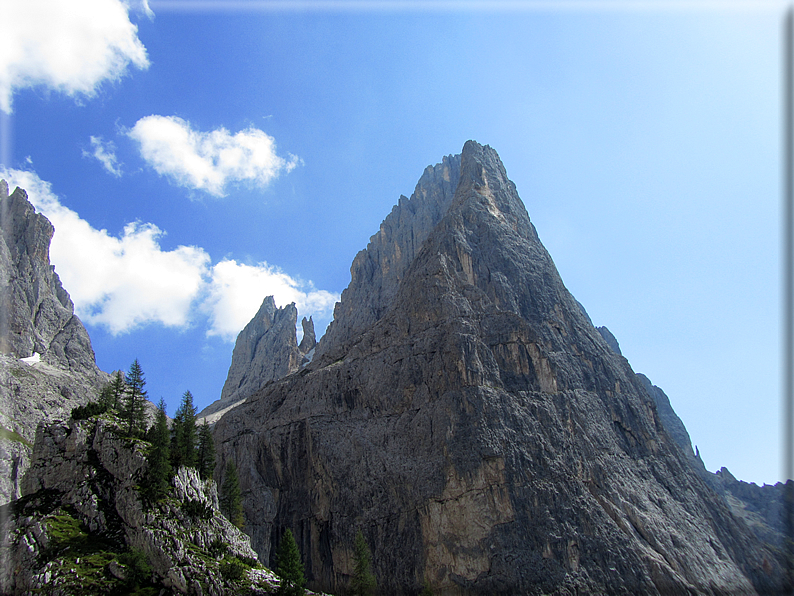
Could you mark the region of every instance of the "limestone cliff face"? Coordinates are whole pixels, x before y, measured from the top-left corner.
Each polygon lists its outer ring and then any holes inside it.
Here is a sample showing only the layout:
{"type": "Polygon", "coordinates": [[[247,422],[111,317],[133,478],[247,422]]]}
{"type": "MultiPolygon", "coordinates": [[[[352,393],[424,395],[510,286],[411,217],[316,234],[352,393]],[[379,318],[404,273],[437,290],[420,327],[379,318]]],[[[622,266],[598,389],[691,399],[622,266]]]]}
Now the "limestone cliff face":
{"type": "Polygon", "coordinates": [[[207,418],[209,422],[215,421],[227,409],[237,404],[272,381],[279,379],[295,371],[307,360],[306,356],[316,345],[313,323],[311,319],[302,321],[304,336],[299,347],[297,343],[296,332],[297,310],[294,303],[281,308],[276,307],[273,296],[268,296],[264,300],[258,312],[238,335],[233,352],[231,365],[219,399],[208,406],[198,414],[199,418],[207,418]]]}
{"type": "Polygon", "coordinates": [[[564,286],[495,150],[469,141],[461,154],[425,172],[429,197],[448,202],[433,209],[441,216],[421,235],[407,233],[424,227],[412,222],[405,201],[394,211],[406,216],[403,225],[385,226],[351,267],[353,279],[312,362],[298,372],[266,386],[220,418],[214,429],[221,467],[231,458],[240,470],[248,532],[261,558],[270,559],[272,541],[288,526],[295,534],[314,585],[333,591],[343,589],[352,573],[352,538],[360,528],[372,549],[375,572],[385,593],[418,594],[425,579],[442,594],[559,594],[582,593],[680,594],[749,594],[780,586],[781,564],[700,478],[681,449],[664,429],[655,403],[624,358],[615,354],[564,286]]]}
{"type": "Polygon", "coordinates": [[[18,188],[9,197],[6,183],[0,180],[0,425],[7,431],[0,438],[0,505],[20,495],[19,482],[27,465],[37,425],[54,417],[67,417],[71,409],[95,397],[108,377],[96,367],[94,354],[87,332],[74,312],[73,304],[49,261],[49,248],[54,229],[43,215],[35,212],[24,191],[18,188]]]}

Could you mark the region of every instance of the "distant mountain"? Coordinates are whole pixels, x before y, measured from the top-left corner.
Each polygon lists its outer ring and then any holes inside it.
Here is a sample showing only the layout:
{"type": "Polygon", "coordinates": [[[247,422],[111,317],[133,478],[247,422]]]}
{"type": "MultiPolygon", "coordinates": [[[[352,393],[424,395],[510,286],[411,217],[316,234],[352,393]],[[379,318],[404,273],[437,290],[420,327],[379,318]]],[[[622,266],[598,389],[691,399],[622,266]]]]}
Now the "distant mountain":
{"type": "Polygon", "coordinates": [[[351,266],[351,281],[311,362],[278,380],[273,378],[220,418],[215,427],[220,469],[231,459],[241,471],[247,532],[262,560],[272,560],[273,546],[287,527],[296,535],[312,585],[334,593],[345,589],[351,576],[353,537],[360,529],[372,549],[374,572],[384,594],[417,594],[425,582],[441,594],[764,594],[784,589],[783,551],[759,538],[699,470],[687,436],[664,409],[663,393],[634,373],[608,330],[596,329],[563,284],[495,150],[469,140],[461,152],[426,170],[411,198],[401,200],[351,266]]]}
{"type": "Polygon", "coordinates": [[[220,398],[205,408],[198,415],[199,419],[206,418],[208,422],[214,422],[226,411],[269,383],[297,370],[303,364],[309,361],[316,344],[313,322],[304,318],[302,324],[304,333],[300,346],[297,342],[296,333],[297,310],[294,303],[281,308],[276,307],[273,296],[267,296],[255,316],[238,335],[233,352],[231,364],[220,398]]]}
{"type": "Polygon", "coordinates": [[[9,196],[6,181],[0,182],[0,505],[20,495],[20,482],[28,464],[37,424],[59,417],[67,417],[73,408],[95,398],[109,377],[96,366],[95,357],[88,334],[74,311],[74,306],[49,260],[49,247],[54,231],[52,224],[31,205],[24,190],[18,188],[9,196]]]}

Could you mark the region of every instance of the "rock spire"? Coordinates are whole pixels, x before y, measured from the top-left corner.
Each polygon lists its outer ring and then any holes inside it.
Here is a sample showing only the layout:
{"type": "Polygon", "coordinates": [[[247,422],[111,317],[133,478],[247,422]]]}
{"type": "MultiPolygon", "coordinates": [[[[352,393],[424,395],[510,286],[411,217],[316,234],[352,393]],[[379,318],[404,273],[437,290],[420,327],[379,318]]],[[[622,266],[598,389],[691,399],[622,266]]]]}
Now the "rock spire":
{"type": "Polygon", "coordinates": [[[689,458],[665,430],[654,399],[626,361],[611,348],[564,285],[497,153],[491,148],[469,140],[461,153],[426,171],[410,201],[403,198],[350,268],[352,277],[313,361],[298,372],[263,387],[221,418],[214,429],[221,463],[229,458],[251,473],[241,478],[248,531],[262,560],[270,560],[272,541],[290,527],[304,554],[310,585],[330,591],[343,590],[350,580],[352,539],[360,529],[369,544],[378,585],[389,594],[414,594],[427,582],[438,594],[568,594],[572,593],[693,594],[757,593],[780,588],[782,565],[697,473],[689,458]]]}

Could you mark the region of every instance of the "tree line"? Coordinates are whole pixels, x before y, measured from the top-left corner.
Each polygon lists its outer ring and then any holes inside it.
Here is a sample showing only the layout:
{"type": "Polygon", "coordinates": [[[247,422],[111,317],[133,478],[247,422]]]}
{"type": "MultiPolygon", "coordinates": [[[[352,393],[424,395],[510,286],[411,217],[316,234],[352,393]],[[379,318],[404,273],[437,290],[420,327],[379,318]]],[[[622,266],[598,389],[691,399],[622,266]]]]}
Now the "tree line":
{"type": "MultiPolygon", "coordinates": [[[[121,430],[126,437],[145,440],[151,444],[147,458],[148,468],[141,485],[142,494],[149,503],[154,503],[167,496],[171,485],[171,480],[181,466],[196,468],[202,480],[212,480],[216,463],[214,441],[206,418],[202,425],[198,425],[192,393],[188,390],[184,394],[169,428],[165,401],[161,398],[157,405],[154,423],[149,428],[147,420],[148,395],[145,389],[146,381],[140,362],[135,358],[126,375],[118,370],[102,389],[98,400],[76,408],[72,411],[72,419],[85,419],[109,412],[116,415],[121,423],[121,430]]],[[[222,513],[241,530],[244,524],[241,493],[238,476],[233,462],[229,461],[221,488],[219,502],[222,513]]]]}

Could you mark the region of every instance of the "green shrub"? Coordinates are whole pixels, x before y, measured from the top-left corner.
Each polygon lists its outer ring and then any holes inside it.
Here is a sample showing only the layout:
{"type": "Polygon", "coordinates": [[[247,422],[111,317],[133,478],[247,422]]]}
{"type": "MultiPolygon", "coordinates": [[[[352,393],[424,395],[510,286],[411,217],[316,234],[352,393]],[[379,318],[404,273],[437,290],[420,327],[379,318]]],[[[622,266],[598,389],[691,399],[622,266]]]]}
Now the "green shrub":
{"type": "Polygon", "coordinates": [[[214,512],[212,507],[199,501],[189,500],[182,503],[182,508],[185,513],[193,519],[201,519],[208,520],[212,519],[214,512]]]}
{"type": "Polygon", "coordinates": [[[119,561],[127,567],[127,581],[129,589],[134,589],[151,583],[151,579],[153,571],[146,555],[142,550],[136,548],[132,548],[119,556],[119,561]]]}
{"type": "Polygon", "coordinates": [[[220,574],[228,581],[239,581],[243,578],[249,566],[236,557],[232,556],[224,558],[220,565],[220,574]]]}
{"type": "Polygon", "coordinates": [[[102,403],[90,401],[84,406],[79,406],[73,409],[71,413],[71,418],[75,420],[85,420],[104,413],[108,410],[108,405],[102,403]]]}
{"type": "Polygon", "coordinates": [[[209,546],[208,550],[211,556],[218,557],[227,554],[229,550],[228,545],[224,541],[219,538],[215,538],[209,546]]]}

